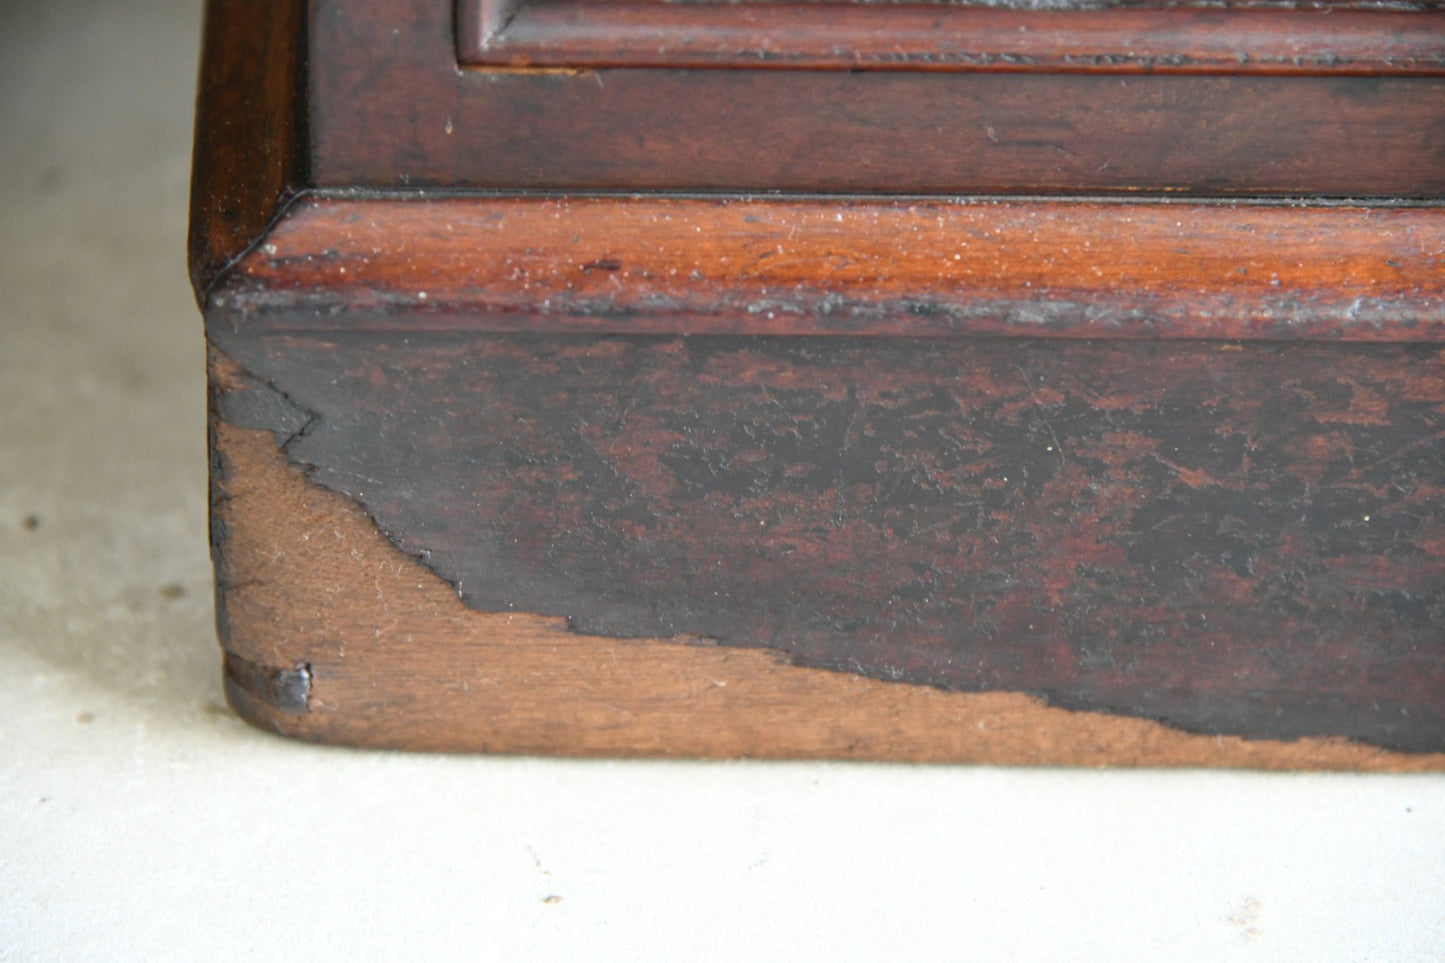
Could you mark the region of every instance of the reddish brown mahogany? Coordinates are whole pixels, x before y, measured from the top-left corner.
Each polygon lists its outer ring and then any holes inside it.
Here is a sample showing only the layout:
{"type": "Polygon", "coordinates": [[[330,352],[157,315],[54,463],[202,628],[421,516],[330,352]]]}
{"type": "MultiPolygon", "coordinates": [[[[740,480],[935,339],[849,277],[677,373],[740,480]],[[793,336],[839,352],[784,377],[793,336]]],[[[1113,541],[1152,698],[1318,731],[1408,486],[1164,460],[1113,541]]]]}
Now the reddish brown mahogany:
{"type": "MultiPolygon", "coordinates": [[[[433,0],[317,0],[309,22],[312,177],[321,186],[913,193],[1177,192],[1205,196],[1431,197],[1445,194],[1440,138],[1445,126],[1445,76],[1399,75],[1392,67],[1357,73],[1352,58],[1379,59],[1405,37],[1423,65],[1442,50],[1439,12],[1269,11],[1245,9],[1220,14],[1245,32],[1264,26],[1249,47],[1258,64],[1317,54],[1320,62],[1294,73],[1161,73],[1162,63],[1131,74],[1070,67],[1066,72],[693,69],[657,69],[630,50],[604,69],[483,70],[460,67],[451,13],[433,0]],[[1382,26],[1361,53],[1298,46],[1294,28],[1269,27],[1338,17],[1343,24],[1378,22],[1382,26]]],[[[1084,60],[1093,43],[1060,28],[1039,43],[1084,60]]],[[[1173,8],[1148,13],[1160,24],[1182,24],[1185,48],[1200,11],[1173,8]]],[[[632,8],[656,16],[690,16],[695,4],[649,4],[632,8]]],[[[551,3],[524,7],[520,17],[551,16],[551,3]]],[[[610,2],[584,4],[590,15],[612,16],[610,2]]],[[[1135,15],[1113,10],[1091,15],[1090,23],[1135,15]]],[[[865,30],[848,40],[864,50],[872,43],[865,30]]],[[[1361,28],[1347,27],[1338,36],[1343,44],[1361,28]]]]}
{"type": "Polygon", "coordinates": [[[229,699],[250,720],[305,739],[452,750],[1410,769],[1445,766],[1445,437],[1442,15],[1429,4],[1140,4],[1048,11],[969,3],[933,5],[695,4],[520,0],[497,16],[423,0],[211,1],[198,130],[191,259],[212,353],[213,540],[229,699]]]}
{"type": "MultiPolygon", "coordinates": [[[[218,605],[227,645],[227,696],[242,716],[269,730],[315,741],[415,749],[593,755],[832,758],[1047,765],[1149,765],[1414,771],[1445,768],[1445,753],[1399,753],[1338,739],[1266,740],[1190,734],[1148,720],[1048,707],[1028,695],[1005,692],[961,693],[789,665],[774,651],[695,644],[697,640],[618,639],[577,633],[562,619],[466,608],[451,586],[394,547],[354,502],[307,482],[276,449],[270,434],[219,423],[215,426],[215,521],[224,534],[217,559],[218,605]]],[[[213,356],[213,388],[218,393],[247,390],[226,358],[213,356]]]]}
{"type": "Polygon", "coordinates": [[[217,404],[222,421],[272,430],[313,481],[356,500],[405,554],[421,558],[474,609],[560,616],[591,636],[704,638],[719,646],[772,648],[796,663],[957,691],[1027,691],[1058,705],[1164,720],[1190,731],[1278,738],[1345,735],[1392,749],[1439,751],[1445,676],[1445,492],[1439,471],[1445,450],[1445,353],[1438,347],[1301,343],[985,338],[504,335],[416,330],[396,335],[234,332],[220,314],[211,339],[264,385],[217,404]]]}
{"type": "Polygon", "coordinates": [[[431,328],[526,332],[940,335],[979,334],[1098,337],[1438,340],[1445,336],[1445,225],[1438,208],[986,200],[587,198],[499,197],[462,199],[319,199],[302,204],[233,275],[223,296],[232,308],[248,308],[248,326],[269,329],[421,330],[431,328]]]}
{"type": "Polygon", "coordinates": [[[192,280],[200,297],[219,273],[263,233],[287,201],[305,186],[307,161],[304,142],[302,85],[304,0],[228,0],[207,6],[201,85],[198,97],[192,183],[190,257],[192,280]]]}
{"type": "Polygon", "coordinates": [[[650,0],[459,0],[459,44],[462,63],[478,66],[592,68],[628,67],[1052,72],[1388,75],[1445,73],[1445,13],[1392,9],[1347,9],[1353,4],[1316,4],[1240,10],[1205,4],[1069,9],[939,3],[821,3],[742,0],[660,4],[650,0]]]}

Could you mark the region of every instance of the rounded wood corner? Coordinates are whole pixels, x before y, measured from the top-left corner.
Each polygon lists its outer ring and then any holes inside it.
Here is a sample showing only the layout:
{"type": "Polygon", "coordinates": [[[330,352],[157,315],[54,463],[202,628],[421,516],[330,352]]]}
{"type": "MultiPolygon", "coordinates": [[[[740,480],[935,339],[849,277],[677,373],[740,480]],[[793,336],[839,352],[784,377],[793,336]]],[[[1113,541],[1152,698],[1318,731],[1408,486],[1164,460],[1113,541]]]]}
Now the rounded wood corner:
{"type": "MultiPolygon", "coordinates": [[[[431,751],[616,757],[805,758],[1017,765],[1211,767],[1405,772],[1445,769],[1445,753],[1398,753],[1332,737],[1286,741],[1186,733],[1150,720],[1053,707],[1023,692],[956,692],[795,665],[771,649],[712,645],[706,640],[616,638],[573,633],[562,618],[469,609],[452,586],[393,545],[356,502],[312,483],[278,448],[270,432],[215,422],[217,529],[227,698],[240,716],[259,728],[316,743],[431,751]]],[[[225,387],[241,388],[241,370],[215,352],[211,376],[225,387]]]]}

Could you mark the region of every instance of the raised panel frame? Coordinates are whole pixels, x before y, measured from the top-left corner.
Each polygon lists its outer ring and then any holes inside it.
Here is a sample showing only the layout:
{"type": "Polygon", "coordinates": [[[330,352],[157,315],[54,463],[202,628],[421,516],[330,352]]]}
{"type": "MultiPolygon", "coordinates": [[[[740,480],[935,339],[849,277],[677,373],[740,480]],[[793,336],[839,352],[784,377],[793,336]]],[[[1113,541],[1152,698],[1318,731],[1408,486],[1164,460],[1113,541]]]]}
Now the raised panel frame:
{"type": "Polygon", "coordinates": [[[1320,3],[1305,4],[1095,3],[1033,4],[852,0],[459,0],[457,17],[459,62],[472,67],[519,69],[675,68],[1154,73],[1438,75],[1445,71],[1445,13],[1436,4],[1320,3]]]}

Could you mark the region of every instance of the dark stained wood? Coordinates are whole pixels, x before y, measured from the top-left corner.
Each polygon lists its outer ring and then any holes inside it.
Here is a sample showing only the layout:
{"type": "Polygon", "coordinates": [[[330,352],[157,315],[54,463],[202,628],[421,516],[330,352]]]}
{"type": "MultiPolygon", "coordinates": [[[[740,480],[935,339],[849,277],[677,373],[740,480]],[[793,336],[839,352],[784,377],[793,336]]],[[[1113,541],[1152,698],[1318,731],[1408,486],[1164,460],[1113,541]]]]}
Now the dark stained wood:
{"type": "Polygon", "coordinates": [[[1345,736],[1399,750],[1445,752],[1445,348],[1423,346],[993,339],[479,336],[473,333],[236,337],[218,323],[212,339],[287,400],[287,418],[221,405],[221,418],[277,432],[314,481],[354,498],[400,548],[442,576],[475,609],[560,615],[585,634],[625,637],[689,636],[778,650],[799,664],[957,690],[1034,692],[1056,705],[1141,716],[1196,732],[1257,737],[1345,736]]]}
{"type": "Polygon", "coordinates": [[[496,198],[324,200],[305,201],[234,274],[221,299],[254,330],[468,330],[537,332],[942,335],[985,334],[1104,337],[1437,340],[1445,336],[1445,215],[1439,208],[1132,203],[738,199],[496,198]]]}
{"type": "Polygon", "coordinates": [[[189,255],[192,282],[200,299],[218,275],[264,233],[279,211],[306,183],[307,146],[304,133],[303,64],[305,45],[305,0],[216,0],[207,5],[193,158],[189,255]]]}
{"type": "Polygon", "coordinates": [[[1431,11],[1321,9],[1317,6],[1244,9],[1197,4],[1076,9],[1016,8],[949,3],[777,2],[768,1],[661,3],[651,0],[459,0],[459,50],[462,63],[479,66],[602,68],[630,67],[1048,72],[1384,75],[1445,73],[1445,12],[1431,11]]]}
{"type": "MultiPolygon", "coordinates": [[[[1213,766],[1400,771],[1445,769],[1445,754],[1398,753],[1337,739],[1259,740],[1189,734],[1146,720],[1050,707],[1027,695],[1003,692],[965,693],[796,666],[774,651],[702,645],[686,639],[616,639],[570,631],[564,620],[520,613],[485,614],[466,607],[449,584],[391,545],[354,501],[309,483],[276,447],[270,432],[214,424],[218,600],[228,668],[228,697],[242,715],[263,728],[310,740],[416,749],[591,755],[807,757],[1008,764],[1213,766]]],[[[221,356],[212,357],[216,397],[249,389],[245,375],[221,356]]]]}
{"type": "Polygon", "coordinates": [[[1385,76],[1232,76],[972,73],[642,69],[501,72],[459,68],[452,25],[434,0],[318,0],[311,26],[313,175],[320,186],[509,188],[629,190],[934,193],[1181,192],[1200,196],[1259,195],[1362,197],[1445,195],[1445,78],[1385,76]]]}
{"type": "Polygon", "coordinates": [[[891,64],[858,26],[867,18],[920,16],[910,5],[834,10],[856,37],[850,69],[816,60],[818,11],[786,3],[656,7],[658,18],[771,18],[780,56],[758,69],[719,69],[747,38],[726,30],[677,47],[689,67],[647,59],[634,0],[527,0],[478,13],[495,39],[554,56],[463,66],[451,3],[434,0],[211,0],[198,122],[191,257],[212,348],[212,530],[228,695],[248,719],[303,738],[412,748],[577,753],[822,756],[1023,762],[1445,768],[1445,105],[1438,4],[1390,11],[1377,4],[1124,5],[1096,12],[933,7],[978,43],[930,65],[922,33],[891,64]],[[1013,44],[1007,25],[1069,25],[1013,44]]]}

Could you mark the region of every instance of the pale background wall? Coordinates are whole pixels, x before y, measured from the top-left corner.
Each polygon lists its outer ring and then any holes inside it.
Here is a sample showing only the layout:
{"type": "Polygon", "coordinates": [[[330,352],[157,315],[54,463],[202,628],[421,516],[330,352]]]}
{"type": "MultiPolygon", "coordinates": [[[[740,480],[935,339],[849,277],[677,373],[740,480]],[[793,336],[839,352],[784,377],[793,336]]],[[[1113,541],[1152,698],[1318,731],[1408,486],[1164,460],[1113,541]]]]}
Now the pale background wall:
{"type": "Polygon", "coordinates": [[[1445,778],[1182,772],[1091,772],[821,764],[695,764],[408,756],[298,746],[247,728],[223,708],[206,553],[203,344],[182,261],[191,107],[199,26],[199,0],[0,0],[0,960],[536,959],[1445,960],[1445,778]]]}

